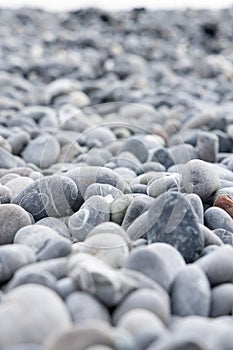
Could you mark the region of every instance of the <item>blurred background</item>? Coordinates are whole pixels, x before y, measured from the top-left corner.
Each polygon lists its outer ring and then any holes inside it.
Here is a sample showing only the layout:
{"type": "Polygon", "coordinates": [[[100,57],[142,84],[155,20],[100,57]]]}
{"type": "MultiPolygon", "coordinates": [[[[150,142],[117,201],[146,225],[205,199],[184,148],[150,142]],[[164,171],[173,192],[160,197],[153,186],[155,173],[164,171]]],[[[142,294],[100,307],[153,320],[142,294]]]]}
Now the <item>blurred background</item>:
{"type": "Polygon", "coordinates": [[[187,8],[185,7],[198,8],[208,8],[217,9],[230,6],[233,4],[233,0],[166,0],[112,0],[114,1],[108,0],[56,0],[0,0],[0,7],[16,7],[27,6],[44,8],[44,9],[56,11],[57,10],[70,10],[83,7],[101,7],[108,10],[128,9],[136,7],[145,7],[153,9],[159,8],[160,9],[187,8]]]}

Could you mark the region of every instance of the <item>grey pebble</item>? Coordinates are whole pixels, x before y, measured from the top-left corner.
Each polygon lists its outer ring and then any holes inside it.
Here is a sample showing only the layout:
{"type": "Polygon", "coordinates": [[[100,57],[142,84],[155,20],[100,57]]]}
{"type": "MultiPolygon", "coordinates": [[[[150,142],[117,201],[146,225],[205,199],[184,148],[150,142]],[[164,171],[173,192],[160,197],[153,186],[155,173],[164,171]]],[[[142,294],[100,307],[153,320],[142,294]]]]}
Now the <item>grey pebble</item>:
{"type": "Polygon", "coordinates": [[[232,315],[233,305],[233,285],[230,283],[224,283],[219,286],[214,287],[212,290],[211,307],[210,312],[210,316],[213,317],[218,317],[226,315],[232,315]]]}
{"type": "Polygon", "coordinates": [[[211,297],[211,293],[209,283],[207,278],[204,272],[198,266],[192,265],[188,265],[177,273],[171,288],[171,296],[172,310],[174,314],[181,316],[199,315],[203,317],[207,317],[209,316],[211,297]]]}
{"type": "Polygon", "coordinates": [[[195,193],[200,196],[201,199],[205,201],[212,195],[220,188],[220,182],[218,177],[215,173],[213,168],[207,163],[201,160],[191,160],[186,164],[182,173],[182,178],[184,189],[187,193],[195,193]]]}
{"type": "Polygon", "coordinates": [[[16,244],[12,245],[11,244],[7,244],[7,245],[0,246],[0,260],[1,264],[0,277],[0,281],[3,282],[8,281],[13,275],[16,271],[17,270],[26,265],[28,265],[35,262],[36,258],[35,254],[31,248],[25,246],[20,244],[16,244]]]}
{"type": "Polygon", "coordinates": [[[61,237],[71,240],[71,235],[69,230],[66,224],[60,219],[52,217],[47,217],[37,221],[37,223],[36,224],[45,226],[50,228],[57,232],[61,237]]]}
{"type": "Polygon", "coordinates": [[[4,185],[0,185],[0,203],[2,204],[6,204],[11,202],[12,195],[12,191],[6,186],[4,185]]]}
{"type": "Polygon", "coordinates": [[[210,132],[200,132],[197,141],[197,150],[199,154],[201,159],[207,162],[215,163],[217,160],[217,156],[219,149],[219,141],[218,137],[214,134],[210,132]]]}
{"type": "Polygon", "coordinates": [[[46,177],[39,179],[35,181],[30,185],[25,188],[14,198],[13,198],[12,202],[17,204],[32,214],[36,221],[49,216],[56,217],[60,217],[68,215],[73,212],[71,208],[75,201],[78,195],[78,191],[76,186],[74,182],[70,179],[65,176],[53,175],[55,176],[46,177]]]}
{"type": "Polygon", "coordinates": [[[206,274],[210,282],[211,286],[218,285],[224,283],[232,282],[233,278],[233,248],[228,245],[224,245],[216,249],[203,257],[199,259],[195,262],[206,274]]]}
{"type": "Polygon", "coordinates": [[[220,208],[216,207],[212,207],[208,209],[207,209],[204,216],[205,225],[209,228],[213,230],[216,229],[225,229],[225,230],[233,233],[233,222],[231,217],[227,212],[220,208]]]}
{"type": "Polygon", "coordinates": [[[176,192],[168,192],[161,195],[154,200],[148,212],[148,218],[147,222],[148,226],[147,236],[150,243],[157,242],[162,242],[170,244],[176,247],[183,256],[186,262],[192,262],[197,259],[204,245],[203,237],[201,235],[197,220],[193,211],[184,195],[176,192]]]}
{"type": "Polygon", "coordinates": [[[97,184],[92,184],[89,186],[88,187],[85,193],[84,201],[85,199],[85,201],[91,197],[94,196],[98,195],[103,197],[110,196],[114,199],[115,199],[123,195],[123,194],[120,190],[113,186],[108,184],[103,184],[95,183],[97,184]]]}
{"type": "Polygon", "coordinates": [[[44,135],[38,136],[38,137],[30,141],[23,151],[22,154],[23,159],[27,162],[32,163],[43,169],[48,167],[53,164],[58,160],[60,152],[60,146],[57,140],[53,136],[44,134],[46,135],[44,135]]]}
{"type": "Polygon", "coordinates": [[[100,196],[92,196],[82,205],[80,209],[69,218],[68,225],[73,239],[75,239],[78,241],[83,241],[86,237],[89,232],[97,225],[104,222],[109,221],[110,217],[110,203],[104,198],[100,196]]]}
{"type": "Polygon", "coordinates": [[[21,176],[7,182],[5,186],[10,190],[12,194],[12,198],[16,197],[25,187],[33,183],[33,180],[29,177],[25,177],[21,176]]]}
{"type": "Polygon", "coordinates": [[[142,214],[148,210],[153,201],[153,199],[145,195],[139,195],[132,200],[127,208],[122,224],[122,226],[126,231],[129,227],[135,220],[137,218],[142,214]]]}
{"type": "Polygon", "coordinates": [[[71,251],[71,244],[69,240],[60,236],[56,231],[48,227],[41,225],[28,225],[28,226],[21,228],[16,234],[14,239],[14,243],[18,244],[22,244],[30,247],[35,253],[38,261],[51,259],[53,258],[62,257],[68,255],[71,251]]]}
{"type": "Polygon", "coordinates": [[[107,308],[103,305],[95,298],[87,293],[78,291],[70,294],[69,295],[66,300],[66,304],[71,316],[74,323],[79,324],[85,321],[90,320],[97,320],[95,321],[102,320],[108,323],[110,322],[110,316],[107,308]]]}
{"type": "Polygon", "coordinates": [[[3,204],[1,205],[0,206],[0,245],[12,243],[16,234],[19,229],[23,227],[31,224],[31,220],[29,215],[23,208],[18,205],[14,204],[3,204]]]}

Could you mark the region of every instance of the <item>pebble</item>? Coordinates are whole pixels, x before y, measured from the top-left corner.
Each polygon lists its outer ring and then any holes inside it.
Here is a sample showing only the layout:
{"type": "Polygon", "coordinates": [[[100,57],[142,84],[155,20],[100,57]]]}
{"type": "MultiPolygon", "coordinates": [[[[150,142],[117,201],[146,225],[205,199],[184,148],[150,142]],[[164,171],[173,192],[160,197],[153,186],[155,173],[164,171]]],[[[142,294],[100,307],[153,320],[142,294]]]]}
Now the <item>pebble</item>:
{"type": "Polygon", "coordinates": [[[36,260],[36,256],[32,249],[23,245],[19,244],[13,244],[15,245],[8,244],[4,244],[6,245],[0,246],[0,256],[1,266],[0,283],[5,282],[9,280],[14,274],[16,271],[22,267],[35,262],[36,260]]]}
{"type": "Polygon", "coordinates": [[[214,234],[218,236],[224,244],[226,244],[233,245],[233,233],[230,232],[220,228],[221,229],[217,229],[213,230],[214,234]]]}
{"type": "Polygon", "coordinates": [[[147,188],[147,194],[151,197],[155,198],[159,196],[159,195],[169,191],[177,191],[177,193],[180,189],[180,181],[181,183],[180,175],[178,174],[173,174],[157,179],[151,181],[153,182],[150,182],[147,188]]]}
{"type": "Polygon", "coordinates": [[[186,195],[186,200],[187,198],[189,202],[199,223],[202,224],[204,223],[204,211],[203,204],[200,198],[197,194],[191,193],[186,195]]]}
{"type": "Polygon", "coordinates": [[[162,165],[167,169],[175,164],[175,162],[172,156],[169,152],[170,151],[163,147],[159,147],[161,148],[157,148],[152,152],[151,159],[152,162],[156,162],[162,165]]]}
{"type": "Polygon", "coordinates": [[[96,320],[97,323],[99,320],[106,321],[108,324],[110,321],[110,316],[107,308],[103,305],[95,298],[89,294],[84,292],[79,291],[69,294],[66,300],[67,307],[70,313],[72,319],[75,324],[80,324],[85,321],[90,320],[96,320]]]}
{"type": "Polygon", "coordinates": [[[29,214],[23,208],[18,205],[14,204],[1,204],[0,207],[0,245],[13,243],[14,239],[15,236],[18,230],[23,227],[31,224],[31,220],[29,214]]]}
{"type": "Polygon", "coordinates": [[[188,193],[194,193],[198,195],[203,201],[207,201],[220,187],[220,182],[218,177],[213,170],[210,165],[201,160],[190,160],[185,166],[182,174],[182,178],[184,190],[188,193]]]}
{"type": "Polygon", "coordinates": [[[224,283],[219,286],[214,287],[212,290],[211,307],[210,312],[210,316],[213,317],[218,317],[226,315],[232,315],[233,305],[233,297],[232,299],[233,291],[233,285],[230,283],[224,283]]]}
{"type": "Polygon", "coordinates": [[[193,265],[188,265],[178,272],[173,282],[171,289],[171,298],[172,308],[173,314],[178,315],[183,317],[193,315],[198,315],[203,317],[207,317],[209,316],[211,297],[211,293],[209,283],[207,278],[204,272],[197,266],[193,265]]]}
{"type": "Polygon", "coordinates": [[[68,329],[71,325],[70,317],[64,303],[61,300],[52,290],[46,287],[33,284],[30,284],[18,287],[9,292],[4,298],[3,302],[0,305],[0,317],[1,321],[0,340],[1,347],[12,346],[22,343],[30,343],[41,344],[52,334],[59,333],[68,329]],[[12,326],[14,330],[12,333],[12,326]]]}
{"type": "Polygon", "coordinates": [[[116,223],[120,225],[122,224],[125,214],[130,203],[133,199],[133,196],[130,194],[126,194],[122,196],[117,198],[111,202],[110,206],[111,214],[110,212],[111,221],[116,223]]]}
{"type": "Polygon", "coordinates": [[[138,247],[132,251],[127,259],[124,264],[124,268],[135,270],[140,272],[151,278],[151,279],[155,281],[166,290],[169,290],[170,283],[168,266],[160,256],[147,247],[138,247]]]}
{"type": "Polygon", "coordinates": [[[8,151],[1,147],[0,148],[0,168],[7,169],[12,169],[12,168],[24,166],[25,162],[20,158],[13,155],[8,151]]]}
{"type": "Polygon", "coordinates": [[[205,225],[212,230],[217,229],[224,229],[228,231],[233,233],[233,224],[231,216],[224,210],[218,207],[212,207],[208,209],[207,209],[204,216],[205,225]]]}
{"type": "Polygon", "coordinates": [[[147,235],[150,243],[157,242],[162,242],[170,244],[178,249],[186,261],[190,263],[197,259],[204,245],[203,239],[201,235],[197,220],[193,211],[184,195],[176,192],[168,192],[161,195],[155,199],[148,212],[147,223],[148,230],[147,235]],[[188,231],[188,235],[184,233],[188,231]]]}
{"type": "Polygon", "coordinates": [[[60,219],[52,217],[46,217],[48,218],[44,218],[38,221],[37,222],[36,224],[48,227],[52,229],[58,233],[61,237],[71,240],[71,235],[69,230],[66,224],[60,219]]]}
{"type": "Polygon", "coordinates": [[[132,200],[127,208],[122,224],[122,226],[126,231],[129,227],[135,220],[137,218],[142,214],[148,210],[150,206],[153,201],[153,199],[145,195],[141,195],[136,197],[132,200]]]}
{"type": "Polygon", "coordinates": [[[214,134],[209,132],[200,132],[197,141],[197,150],[199,154],[201,159],[207,162],[214,163],[217,161],[217,157],[219,149],[219,141],[218,136],[214,134]]]}
{"type": "Polygon", "coordinates": [[[60,146],[58,142],[53,136],[47,135],[40,135],[34,139],[29,141],[27,145],[24,149],[22,153],[22,156],[25,161],[29,163],[32,163],[36,165],[40,168],[42,169],[47,168],[51,165],[55,163],[58,159],[60,152],[60,146]]]}
{"type": "Polygon", "coordinates": [[[32,179],[28,177],[27,177],[22,176],[18,177],[9,181],[6,183],[6,187],[11,191],[11,194],[12,198],[16,197],[24,188],[33,183],[33,181],[32,179]]]}
{"type": "Polygon", "coordinates": [[[78,195],[77,187],[73,181],[65,176],[54,175],[42,178],[35,181],[30,185],[26,186],[17,196],[13,198],[12,202],[19,205],[33,215],[36,221],[48,216],[57,217],[61,217],[66,216],[72,213],[72,207],[78,195]]]}
{"type": "Polygon", "coordinates": [[[95,195],[89,198],[85,202],[77,212],[72,215],[69,219],[68,224],[73,240],[74,239],[78,241],[84,241],[87,235],[93,228],[99,224],[110,220],[110,206],[108,201],[103,197],[95,195]]]}
{"type": "Polygon", "coordinates": [[[101,196],[103,197],[110,196],[114,199],[115,199],[123,195],[123,193],[112,185],[104,184],[93,184],[89,186],[88,186],[87,190],[86,190],[84,199],[85,201],[91,197],[94,196],[101,196]]]}
{"type": "Polygon", "coordinates": [[[130,310],[139,309],[147,310],[151,312],[155,315],[159,317],[164,324],[168,324],[170,317],[170,306],[168,296],[164,293],[159,292],[161,291],[150,289],[142,288],[129,294],[117,307],[114,311],[113,316],[113,320],[114,324],[117,324],[123,315],[130,310]]]}
{"type": "Polygon", "coordinates": [[[233,248],[228,245],[224,245],[206,255],[195,262],[206,274],[208,278],[211,285],[212,286],[218,285],[224,283],[232,282],[233,276],[233,263],[232,265],[233,257],[233,248]]]}
{"type": "Polygon", "coordinates": [[[71,251],[71,244],[69,240],[60,236],[56,231],[48,227],[42,226],[44,225],[29,225],[22,228],[17,232],[14,238],[14,243],[24,245],[30,247],[35,253],[38,261],[51,259],[68,255],[71,251]]]}
{"type": "Polygon", "coordinates": [[[219,195],[215,201],[213,205],[220,208],[224,210],[233,218],[233,201],[229,196],[225,195],[219,195]]]}

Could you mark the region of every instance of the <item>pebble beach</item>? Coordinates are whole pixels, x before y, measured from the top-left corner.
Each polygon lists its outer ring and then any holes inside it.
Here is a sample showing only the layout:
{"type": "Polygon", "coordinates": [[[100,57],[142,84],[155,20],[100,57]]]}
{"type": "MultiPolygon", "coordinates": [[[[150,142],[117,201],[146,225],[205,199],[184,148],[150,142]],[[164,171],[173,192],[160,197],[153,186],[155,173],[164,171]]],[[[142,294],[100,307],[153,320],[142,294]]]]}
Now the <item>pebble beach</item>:
{"type": "Polygon", "coordinates": [[[233,350],[233,344],[233,45],[233,7],[219,10],[149,10],[142,7],[130,10],[110,11],[93,8],[54,12],[24,7],[20,9],[0,9],[0,350],[233,350]]]}

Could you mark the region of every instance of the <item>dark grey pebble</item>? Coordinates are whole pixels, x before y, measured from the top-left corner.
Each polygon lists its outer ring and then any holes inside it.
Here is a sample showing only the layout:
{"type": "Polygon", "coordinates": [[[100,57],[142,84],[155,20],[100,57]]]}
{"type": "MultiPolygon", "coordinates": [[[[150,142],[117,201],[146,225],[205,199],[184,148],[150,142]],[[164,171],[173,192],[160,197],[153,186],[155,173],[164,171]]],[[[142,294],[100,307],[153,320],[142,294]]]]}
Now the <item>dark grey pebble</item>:
{"type": "Polygon", "coordinates": [[[76,186],[74,182],[70,179],[65,176],[53,175],[55,176],[46,177],[36,180],[33,184],[29,185],[24,189],[14,198],[13,198],[12,202],[19,205],[26,210],[32,214],[36,221],[48,216],[55,217],[60,217],[69,215],[73,212],[71,208],[75,201],[78,195],[78,191],[76,186]]]}
{"type": "Polygon", "coordinates": [[[164,242],[175,246],[183,256],[186,262],[192,262],[197,259],[204,245],[203,238],[200,231],[196,217],[187,199],[181,193],[175,192],[167,192],[156,198],[150,207],[147,219],[147,236],[150,243],[157,242],[164,242]]]}
{"type": "Polygon", "coordinates": [[[126,231],[129,227],[135,220],[137,218],[142,214],[148,210],[153,201],[153,199],[145,195],[139,195],[132,200],[127,208],[122,224],[122,226],[126,231]]]}
{"type": "Polygon", "coordinates": [[[145,163],[147,161],[148,155],[148,150],[144,143],[140,140],[139,140],[135,137],[130,137],[125,141],[120,150],[120,152],[129,152],[133,154],[134,154],[135,157],[138,158],[141,163],[145,163]]]}
{"type": "Polygon", "coordinates": [[[175,164],[175,162],[169,150],[163,147],[159,147],[161,148],[157,148],[153,150],[152,149],[151,160],[153,162],[157,162],[164,166],[167,169],[175,164]]]}

